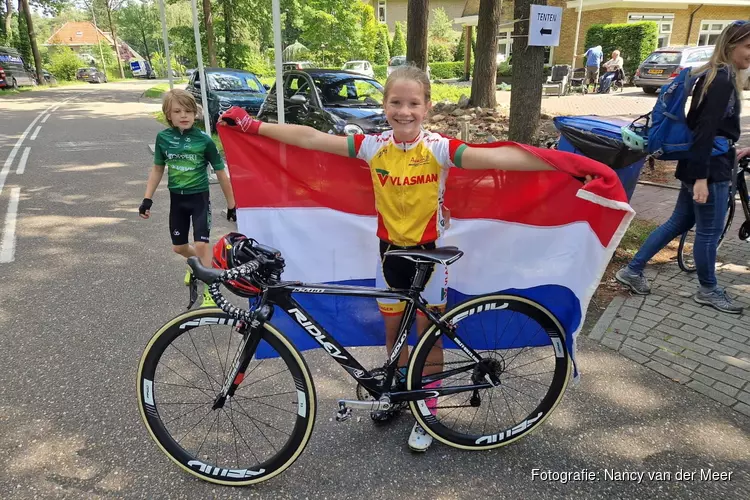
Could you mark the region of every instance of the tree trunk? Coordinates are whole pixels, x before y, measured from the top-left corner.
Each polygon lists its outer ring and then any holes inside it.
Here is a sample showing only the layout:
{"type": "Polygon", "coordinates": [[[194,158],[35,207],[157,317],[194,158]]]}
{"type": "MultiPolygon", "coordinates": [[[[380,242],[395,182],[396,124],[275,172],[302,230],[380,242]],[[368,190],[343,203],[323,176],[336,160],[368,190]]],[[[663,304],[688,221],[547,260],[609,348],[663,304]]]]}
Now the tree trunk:
{"type": "Polygon", "coordinates": [[[120,77],[124,79],[124,72],[120,55],[119,46],[117,41],[117,37],[115,27],[112,22],[111,11],[111,0],[107,0],[105,3],[106,5],[109,27],[112,34],[114,45],[115,50],[115,54],[119,69],[120,77]]]}
{"type": "Polygon", "coordinates": [[[12,31],[12,21],[13,5],[12,0],[6,0],[6,13],[4,21],[5,37],[6,37],[5,42],[9,45],[11,45],[12,31]]]}
{"type": "Polygon", "coordinates": [[[471,44],[473,37],[473,26],[469,25],[464,28],[464,36],[466,37],[464,47],[464,74],[463,81],[469,81],[471,72],[472,53],[472,49],[471,44]]]}
{"type": "Polygon", "coordinates": [[[23,13],[25,17],[27,25],[29,40],[32,49],[38,85],[45,85],[46,83],[42,70],[42,60],[38,48],[30,10],[28,0],[21,0],[23,13]]]}
{"type": "Polygon", "coordinates": [[[527,19],[526,21],[516,22],[513,34],[512,76],[509,134],[509,140],[524,143],[530,143],[536,131],[540,117],[541,110],[542,88],[544,61],[544,46],[528,46],[530,4],[537,4],[546,5],[546,0],[516,0],[514,7],[514,19],[527,19]]]}
{"type": "Polygon", "coordinates": [[[210,0],[203,0],[203,7],[204,19],[206,34],[206,43],[209,61],[209,65],[212,67],[217,67],[216,56],[216,52],[214,40],[213,23],[210,0]]]}
{"type": "MultiPolygon", "coordinates": [[[[475,106],[490,108],[495,108],[496,104],[497,40],[497,27],[500,21],[501,13],[501,5],[499,0],[480,0],[478,16],[477,36],[474,67],[474,73],[471,91],[471,103],[475,106]]],[[[467,41],[471,41],[470,37],[467,41]]]]}
{"type": "Polygon", "coordinates": [[[143,4],[142,7],[143,22],[139,26],[141,33],[143,41],[146,54],[146,58],[150,67],[155,71],[150,57],[150,52],[148,47],[145,28],[144,28],[146,16],[148,16],[148,12],[146,11],[145,4],[143,4]]]}
{"type": "Polygon", "coordinates": [[[423,70],[427,69],[427,50],[428,28],[429,0],[408,0],[407,15],[407,48],[406,59],[410,62],[423,70]]]}
{"type": "Polygon", "coordinates": [[[223,5],[224,16],[225,56],[225,65],[231,68],[234,64],[233,39],[232,35],[234,28],[234,17],[233,15],[234,7],[231,0],[224,0],[223,5]]]}

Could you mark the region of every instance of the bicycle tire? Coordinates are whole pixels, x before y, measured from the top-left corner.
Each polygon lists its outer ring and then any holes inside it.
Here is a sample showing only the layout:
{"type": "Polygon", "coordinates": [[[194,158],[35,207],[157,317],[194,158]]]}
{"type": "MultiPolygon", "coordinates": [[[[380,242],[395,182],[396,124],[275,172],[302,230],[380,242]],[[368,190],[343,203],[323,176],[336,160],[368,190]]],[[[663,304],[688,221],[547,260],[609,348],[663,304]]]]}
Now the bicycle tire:
{"type": "MultiPolygon", "coordinates": [[[[693,242],[689,241],[689,238],[694,238],[695,234],[694,227],[682,234],[678,247],[678,265],[682,271],[689,273],[695,272],[696,268],[694,260],[692,256],[693,248],[693,242]]],[[[734,199],[730,199],[728,205],[727,214],[723,229],[717,244],[717,250],[720,248],[728,231],[732,224],[736,209],[734,199]]]]}
{"type": "MultiPolygon", "coordinates": [[[[535,407],[518,421],[507,423],[499,423],[499,414],[490,406],[487,410],[486,422],[492,408],[499,428],[491,432],[472,433],[454,430],[440,421],[442,407],[438,398],[435,414],[431,413],[425,400],[411,401],[410,408],[418,423],[437,440],[452,447],[468,450],[486,450],[508,445],[535,430],[548,418],[562,398],[569,381],[571,362],[566,346],[564,332],[558,321],[546,308],[531,300],[521,297],[498,294],[488,294],[464,301],[445,313],[443,319],[454,323],[461,342],[468,345],[471,341],[461,334],[461,325],[474,324],[483,314],[491,312],[501,315],[510,313],[508,324],[512,323],[513,316],[518,313],[528,318],[511,343],[515,342],[522,332],[532,340],[538,338],[528,334],[527,326],[532,319],[542,334],[538,341],[549,341],[545,346],[554,360],[548,388],[535,407]]],[[[407,386],[409,390],[422,389],[422,378],[428,354],[437,341],[450,342],[440,331],[436,325],[432,325],[419,340],[410,357],[407,376],[407,386]]],[[[486,356],[492,359],[497,359],[504,368],[500,375],[500,386],[482,391],[501,390],[511,416],[515,420],[504,389],[520,392],[508,382],[523,376],[516,375],[503,378],[517,358],[523,353],[526,348],[516,348],[507,349],[519,352],[512,358],[486,356]]],[[[470,359],[459,349],[443,350],[443,357],[449,351],[470,359]]],[[[445,397],[445,404],[452,398],[472,393],[464,392],[445,397]]],[[[492,406],[492,393],[485,393],[485,402],[492,406]]],[[[515,370],[526,366],[535,369],[531,363],[516,365],[515,370]]],[[[450,412],[445,412],[446,424],[449,420],[450,412]]],[[[483,331],[485,319],[479,319],[483,331]]],[[[528,375],[535,377],[544,373],[533,373],[528,375]]],[[[469,346],[481,354],[476,347],[469,346]]],[[[444,378],[442,386],[447,388],[444,378]]],[[[456,407],[446,405],[445,409],[456,407]]],[[[470,424],[477,418],[475,414],[470,424]]],[[[443,359],[443,367],[447,364],[443,359]]]]}
{"type": "MultiPolygon", "coordinates": [[[[201,447],[195,455],[183,447],[170,432],[169,425],[162,420],[161,411],[169,412],[170,405],[182,404],[191,405],[200,404],[195,402],[179,403],[160,401],[160,391],[168,386],[179,385],[161,381],[169,371],[159,369],[159,363],[171,345],[183,356],[188,356],[172,344],[187,334],[194,347],[201,365],[205,365],[191,332],[202,326],[209,326],[220,364],[224,349],[219,347],[213,332],[213,326],[226,326],[231,336],[227,342],[227,370],[232,359],[228,356],[238,351],[229,349],[235,338],[238,344],[243,337],[233,328],[240,323],[217,308],[206,308],[187,312],[178,316],[159,329],[148,343],[141,358],[137,376],[137,394],[140,413],[151,437],[165,454],[182,469],[200,479],[217,484],[233,486],[246,486],[268,480],[284,471],[297,459],[306,446],[312,433],[317,409],[316,395],[310,371],[299,351],[283,334],[269,323],[265,323],[261,341],[277,352],[280,358],[271,358],[273,369],[282,368],[277,375],[288,376],[293,382],[288,393],[297,397],[287,408],[277,408],[289,413],[292,429],[290,436],[273,456],[256,464],[236,464],[232,466],[211,463],[207,455],[201,456],[201,447]]],[[[238,444],[243,443],[257,459],[254,453],[242,436],[239,442],[234,435],[239,428],[233,419],[234,415],[252,420],[247,409],[240,404],[243,400],[249,409],[274,407],[262,401],[269,396],[244,397],[239,392],[263,380],[264,371],[259,368],[266,360],[258,361],[254,355],[234,398],[229,399],[229,411],[222,407],[232,426],[227,426],[234,438],[235,454],[239,453],[238,444]],[[233,413],[232,400],[237,407],[233,413]],[[254,376],[251,369],[257,369],[254,376]]],[[[220,433],[221,415],[217,412],[216,423],[217,457],[221,457],[217,447],[219,439],[225,440],[226,431],[220,433]]],[[[201,392],[211,403],[213,395],[207,389],[182,385],[199,392],[190,392],[202,399],[201,392]]],[[[254,420],[253,424],[260,431],[269,443],[273,444],[254,420]]],[[[213,424],[204,438],[213,437],[213,424]]],[[[214,386],[207,371],[208,385],[214,386]]],[[[206,349],[206,362],[210,354],[210,349],[206,349]]],[[[263,420],[256,421],[274,428],[263,420]]],[[[217,376],[217,389],[222,386],[217,376]]],[[[177,372],[167,364],[164,368],[177,372]]],[[[201,367],[193,360],[195,367],[201,367]]],[[[292,396],[285,395],[290,401],[292,396]]]]}

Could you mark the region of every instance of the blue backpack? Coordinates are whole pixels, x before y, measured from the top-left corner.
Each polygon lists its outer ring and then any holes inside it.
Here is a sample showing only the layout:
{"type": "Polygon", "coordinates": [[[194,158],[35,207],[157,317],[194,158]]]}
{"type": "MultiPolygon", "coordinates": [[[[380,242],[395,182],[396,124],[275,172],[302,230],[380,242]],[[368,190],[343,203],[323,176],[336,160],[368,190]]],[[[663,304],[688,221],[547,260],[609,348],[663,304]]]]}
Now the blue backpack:
{"type": "MultiPolygon", "coordinates": [[[[627,132],[623,129],[623,135],[626,145],[645,151],[655,158],[666,161],[686,159],[690,157],[690,152],[693,142],[693,132],[688,126],[685,108],[687,101],[697,80],[705,73],[690,76],[691,68],[685,68],[680,73],[671,83],[662,86],[656,103],[651,113],[638,118],[632,123],[627,132]],[[636,141],[632,136],[637,134],[642,137],[646,135],[647,141],[636,141]],[[636,125],[636,122],[644,118],[648,119],[646,125],[636,125]]],[[[730,147],[729,142],[725,137],[716,136],[711,156],[719,156],[727,153],[730,147]]]]}

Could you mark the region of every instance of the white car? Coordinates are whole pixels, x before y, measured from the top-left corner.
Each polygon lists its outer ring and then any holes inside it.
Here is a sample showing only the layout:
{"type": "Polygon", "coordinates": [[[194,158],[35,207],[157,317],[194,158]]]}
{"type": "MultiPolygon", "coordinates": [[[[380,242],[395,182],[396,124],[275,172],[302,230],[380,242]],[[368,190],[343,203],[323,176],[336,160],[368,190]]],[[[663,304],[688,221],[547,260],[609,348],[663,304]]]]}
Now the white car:
{"type": "MultiPolygon", "coordinates": [[[[401,56],[394,56],[390,58],[387,68],[387,76],[390,76],[393,70],[400,66],[407,64],[406,58],[405,54],[401,56]]],[[[431,78],[431,69],[429,65],[427,65],[426,73],[429,80],[431,78]]]]}
{"type": "Polygon", "coordinates": [[[363,60],[347,61],[341,69],[346,71],[350,71],[374,78],[374,71],[372,65],[369,61],[363,60]]]}

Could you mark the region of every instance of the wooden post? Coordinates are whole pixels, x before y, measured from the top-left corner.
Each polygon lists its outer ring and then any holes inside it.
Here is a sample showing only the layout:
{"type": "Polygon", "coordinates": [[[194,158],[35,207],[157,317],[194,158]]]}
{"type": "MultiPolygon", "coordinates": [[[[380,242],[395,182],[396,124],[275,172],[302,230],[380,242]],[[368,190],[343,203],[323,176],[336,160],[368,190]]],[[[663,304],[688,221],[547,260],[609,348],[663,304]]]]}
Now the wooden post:
{"type": "Polygon", "coordinates": [[[470,81],[471,56],[471,44],[473,36],[473,26],[469,25],[465,27],[466,31],[465,43],[464,68],[464,81],[470,81]]]}

